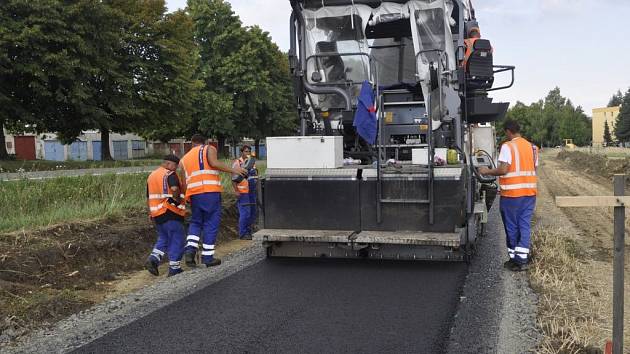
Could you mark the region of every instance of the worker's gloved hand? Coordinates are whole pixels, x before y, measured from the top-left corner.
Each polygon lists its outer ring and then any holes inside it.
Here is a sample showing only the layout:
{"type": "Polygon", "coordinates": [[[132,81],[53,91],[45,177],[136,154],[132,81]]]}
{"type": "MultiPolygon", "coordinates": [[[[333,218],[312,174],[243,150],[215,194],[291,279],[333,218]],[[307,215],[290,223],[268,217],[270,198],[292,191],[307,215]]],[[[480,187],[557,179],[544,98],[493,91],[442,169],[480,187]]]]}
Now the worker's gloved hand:
{"type": "Polygon", "coordinates": [[[248,173],[249,172],[245,169],[240,167],[236,167],[233,172],[236,174],[238,174],[244,177],[247,177],[248,173]]]}

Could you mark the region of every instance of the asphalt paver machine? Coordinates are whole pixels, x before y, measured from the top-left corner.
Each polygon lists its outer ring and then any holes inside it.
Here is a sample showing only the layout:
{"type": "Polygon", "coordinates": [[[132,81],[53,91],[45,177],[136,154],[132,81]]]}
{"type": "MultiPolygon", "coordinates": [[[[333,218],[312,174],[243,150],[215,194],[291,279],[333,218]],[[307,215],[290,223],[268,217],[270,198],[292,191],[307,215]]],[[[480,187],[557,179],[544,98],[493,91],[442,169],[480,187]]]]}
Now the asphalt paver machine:
{"type": "Polygon", "coordinates": [[[300,128],[298,136],[279,141],[269,137],[267,144],[269,168],[261,181],[259,204],[261,229],[253,236],[265,246],[269,257],[315,257],[423,260],[467,260],[473,254],[475,241],[483,233],[488,211],[497,193],[496,180],[478,174],[477,167],[494,165],[496,150],[494,123],[505,116],[509,103],[494,103],[488,92],[510,87],[514,80],[514,67],[493,65],[493,48],[487,39],[477,39],[467,56],[465,40],[473,27],[479,28],[471,0],[290,0],[292,11],[290,22],[291,45],[289,55],[300,128]],[[376,112],[377,140],[370,142],[359,134],[353,124],[360,105],[358,97],[366,82],[374,95],[372,112],[376,112]],[[304,142],[313,141],[329,144],[339,162],[319,167],[301,163],[315,157],[304,142]],[[495,75],[505,72],[507,85],[493,88],[495,75]],[[284,163],[271,162],[291,153],[284,163]]]}

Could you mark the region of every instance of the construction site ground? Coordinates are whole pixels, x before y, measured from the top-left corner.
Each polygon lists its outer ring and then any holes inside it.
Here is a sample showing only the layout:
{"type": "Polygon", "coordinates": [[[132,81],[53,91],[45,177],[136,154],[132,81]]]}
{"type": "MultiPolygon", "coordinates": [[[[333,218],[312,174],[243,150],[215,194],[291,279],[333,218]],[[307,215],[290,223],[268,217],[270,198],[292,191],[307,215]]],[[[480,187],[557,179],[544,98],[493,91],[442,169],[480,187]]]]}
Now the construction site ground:
{"type": "Polygon", "coordinates": [[[505,257],[504,235],[496,206],[489,216],[488,235],[479,240],[478,254],[470,265],[454,262],[411,262],[309,259],[265,259],[264,248],[255,243],[225,257],[222,265],[208,269],[200,268],[172,278],[164,278],[138,290],[115,297],[26,336],[10,347],[0,348],[0,352],[28,353],[45,351],[62,352],[176,352],[340,352],[503,353],[526,352],[536,347],[540,336],[535,324],[536,298],[529,286],[527,274],[510,272],[502,267],[505,257]]]}
{"type": "MultiPolygon", "coordinates": [[[[536,211],[534,241],[534,267],[530,272],[531,285],[539,294],[538,325],[546,335],[538,351],[548,353],[564,353],[599,352],[612,337],[612,286],[613,230],[612,208],[557,208],[554,202],[554,196],[577,196],[612,195],[612,174],[625,172],[629,165],[627,160],[609,159],[602,155],[596,155],[580,152],[560,152],[551,150],[542,154],[539,176],[539,194],[536,211]]],[[[630,264],[629,239],[626,235],[626,271],[630,264]]],[[[630,281],[626,275],[625,288],[626,294],[630,294],[630,281]]],[[[630,302],[625,301],[625,312],[630,315],[630,302]]],[[[625,328],[630,328],[630,317],[625,316],[625,328]]],[[[630,349],[630,337],[626,336],[625,347],[630,349]]],[[[630,224],[627,212],[626,233],[630,224]]]]}
{"type": "MultiPolygon", "coordinates": [[[[134,212],[124,217],[113,217],[109,219],[67,223],[41,229],[0,234],[0,348],[7,345],[37,329],[46,327],[70,315],[102,302],[117,298],[145,287],[163,278],[167,271],[167,263],[160,266],[161,277],[155,277],[143,270],[143,264],[151,250],[156,238],[155,228],[146,213],[134,212]]],[[[252,242],[237,239],[237,214],[234,197],[227,194],[224,201],[223,223],[218,238],[219,247],[217,253],[219,257],[235,252],[252,242]]]]}
{"type": "Polygon", "coordinates": [[[139,269],[155,237],[146,215],[132,215],[122,220],[64,225],[24,235],[12,234],[0,237],[0,269],[10,270],[1,275],[3,290],[8,288],[12,294],[2,294],[0,309],[12,311],[13,315],[1,314],[6,319],[0,339],[19,339],[16,346],[0,347],[0,352],[36,352],[54,347],[57,353],[75,349],[81,352],[184,350],[307,352],[376,352],[399,351],[465,353],[601,353],[612,332],[612,210],[604,208],[559,209],[552,201],[555,195],[611,195],[611,171],[625,171],[625,161],[577,153],[544,152],[539,170],[540,182],[533,238],[533,265],[528,273],[513,273],[502,268],[505,257],[504,234],[496,202],[489,216],[488,235],[479,240],[478,253],[469,266],[459,263],[416,263],[319,260],[266,260],[260,245],[234,240],[236,213],[232,205],[225,214],[219,248],[226,256],[221,267],[194,270],[173,278],[153,278],[139,269]],[[52,326],[41,326],[69,316],[52,326]],[[36,326],[41,330],[25,335],[36,326]]]}

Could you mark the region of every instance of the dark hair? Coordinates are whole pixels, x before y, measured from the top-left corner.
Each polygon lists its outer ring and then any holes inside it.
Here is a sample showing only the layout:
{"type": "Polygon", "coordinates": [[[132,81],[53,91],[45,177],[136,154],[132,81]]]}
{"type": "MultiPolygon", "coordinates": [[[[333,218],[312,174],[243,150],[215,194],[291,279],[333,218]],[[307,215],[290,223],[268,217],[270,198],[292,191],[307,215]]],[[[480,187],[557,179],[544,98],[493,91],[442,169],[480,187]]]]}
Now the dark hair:
{"type": "Polygon", "coordinates": [[[242,152],[246,149],[249,149],[251,152],[251,146],[249,145],[243,145],[240,149],[241,153],[242,152]]]}
{"type": "Polygon", "coordinates": [[[180,160],[176,155],[170,154],[168,156],[167,154],[164,158],[165,161],[169,161],[173,162],[177,164],[179,164],[180,160]]]}
{"type": "Polygon", "coordinates": [[[191,139],[192,143],[197,144],[204,144],[206,143],[206,139],[203,135],[199,134],[194,134],[191,139]]]}
{"type": "Polygon", "coordinates": [[[520,126],[517,121],[511,120],[506,120],[504,123],[503,128],[504,126],[504,130],[509,130],[512,134],[520,133],[520,126]]]}

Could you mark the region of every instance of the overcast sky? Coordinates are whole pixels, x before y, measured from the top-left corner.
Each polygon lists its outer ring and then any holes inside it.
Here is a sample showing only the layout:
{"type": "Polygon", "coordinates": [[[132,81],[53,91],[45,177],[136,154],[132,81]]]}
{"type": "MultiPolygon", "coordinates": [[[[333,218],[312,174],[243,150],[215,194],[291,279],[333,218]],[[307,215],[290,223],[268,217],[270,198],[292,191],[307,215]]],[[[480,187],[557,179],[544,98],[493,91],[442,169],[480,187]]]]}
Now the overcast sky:
{"type": "MultiPolygon", "coordinates": [[[[630,19],[630,0],[473,0],[483,37],[491,40],[495,51],[495,64],[516,65],[516,83],[512,89],[491,93],[496,100],[530,103],[544,97],[553,87],[559,86],[563,95],[571,99],[575,105],[581,105],[589,116],[592,108],[606,106],[611,95],[619,89],[625,92],[630,86],[630,19]]],[[[273,40],[285,51],[288,47],[288,20],[290,12],[289,0],[230,0],[234,10],[245,25],[258,25],[271,34],[273,40]]],[[[170,11],[185,7],[186,0],[166,0],[170,11]]]]}

